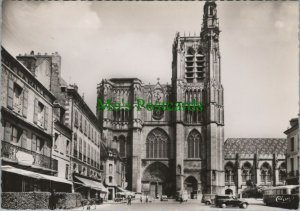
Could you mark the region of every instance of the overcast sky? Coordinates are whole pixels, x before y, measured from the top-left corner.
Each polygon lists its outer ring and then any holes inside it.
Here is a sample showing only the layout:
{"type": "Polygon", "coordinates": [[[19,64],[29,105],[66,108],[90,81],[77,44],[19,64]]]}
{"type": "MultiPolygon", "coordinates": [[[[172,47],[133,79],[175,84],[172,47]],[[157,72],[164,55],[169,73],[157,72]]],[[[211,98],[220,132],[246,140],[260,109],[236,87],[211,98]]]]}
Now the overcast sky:
{"type": "MultiPolygon", "coordinates": [[[[120,77],[138,77],[145,83],[157,83],[156,77],[160,77],[160,83],[170,83],[171,75],[172,43],[177,32],[188,34],[200,33],[204,2],[61,2],[3,1],[2,45],[15,56],[21,53],[28,53],[32,50],[43,53],[52,53],[57,51],[62,57],[62,75],[67,82],[78,84],[80,93],[84,93],[88,105],[95,111],[96,99],[96,86],[103,78],[120,77]]],[[[243,2],[217,2],[221,33],[220,37],[222,82],[224,87],[225,105],[225,137],[285,137],[283,131],[288,127],[290,119],[298,115],[298,41],[297,37],[298,27],[298,2],[274,1],[243,2]]]]}

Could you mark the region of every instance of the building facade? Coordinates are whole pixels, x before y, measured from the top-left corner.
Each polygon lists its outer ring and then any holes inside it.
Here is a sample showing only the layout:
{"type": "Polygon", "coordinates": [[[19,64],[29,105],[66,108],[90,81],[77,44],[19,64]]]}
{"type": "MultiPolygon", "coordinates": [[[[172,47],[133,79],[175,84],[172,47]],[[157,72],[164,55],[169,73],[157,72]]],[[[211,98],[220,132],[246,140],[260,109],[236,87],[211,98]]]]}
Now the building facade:
{"type": "MultiPolygon", "coordinates": [[[[53,140],[52,155],[53,159],[57,160],[58,166],[58,170],[57,175],[58,177],[66,179],[72,181],[72,179],[70,176],[70,161],[72,138],[72,132],[71,128],[70,128],[64,124],[64,117],[65,111],[64,109],[59,103],[55,102],[54,105],[53,112],[54,122],[53,137],[52,135],[53,140]]],[[[73,190],[71,189],[67,190],[64,190],[70,192],[73,190]]]]}
{"type": "Polygon", "coordinates": [[[260,187],[266,187],[284,185],[286,184],[287,169],[286,164],[286,157],[287,143],[286,139],[258,138],[228,138],[224,145],[224,152],[225,156],[224,159],[225,181],[225,194],[232,194],[236,195],[240,194],[248,187],[250,183],[260,187]]]}
{"type": "Polygon", "coordinates": [[[118,197],[117,193],[121,192],[123,197],[125,195],[127,184],[125,175],[126,173],[126,162],[123,157],[122,159],[118,150],[117,146],[111,146],[112,142],[109,143],[109,144],[101,142],[101,164],[103,171],[103,180],[108,190],[107,199],[109,200],[113,200],[117,197],[118,197]]]}
{"type": "Polygon", "coordinates": [[[287,136],[288,147],[287,150],[287,170],[288,174],[287,179],[287,184],[292,185],[298,185],[299,183],[299,147],[300,143],[299,138],[299,123],[297,118],[294,118],[290,120],[290,128],[288,129],[284,132],[287,136]]]}
{"type": "Polygon", "coordinates": [[[126,175],[127,189],[155,196],[163,194],[168,195],[174,195],[178,191],[187,191],[192,198],[200,193],[224,193],[224,170],[223,159],[224,123],[223,88],[221,83],[219,37],[219,30],[217,14],[217,7],[215,2],[206,2],[204,6],[203,22],[200,35],[188,36],[177,34],[174,41],[172,51],[173,56],[172,67],[172,79],[170,85],[157,83],[153,85],[146,85],[136,78],[115,78],[107,80],[102,80],[98,87],[98,103],[116,102],[121,104],[120,109],[111,110],[98,108],[97,114],[103,129],[103,142],[111,143],[118,151],[123,161],[126,165],[126,175]],[[156,109],[137,109],[144,101],[145,105],[149,103],[176,102],[181,102],[179,110],[167,111],[156,109]],[[193,102],[203,104],[203,110],[195,111],[184,104],[193,102]],[[127,109],[127,104],[132,105],[132,109],[127,109]]]}
{"type": "Polygon", "coordinates": [[[68,85],[61,76],[61,57],[58,53],[46,54],[34,53],[32,50],[30,54],[20,55],[17,57],[32,73],[55,97],[54,110],[55,112],[53,138],[53,154],[58,163],[59,171],[58,176],[73,181],[72,192],[80,192],[84,198],[99,198],[102,192],[108,193],[102,183],[100,164],[100,153],[101,131],[97,118],[85,102],[83,97],[79,95],[77,85],[68,85]]]}
{"type": "Polygon", "coordinates": [[[2,147],[1,151],[2,167],[2,191],[7,192],[49,191],[53,189],[59,190],[61,187],[70,188],[72,184],[67,180],[53,176],[57,174],[58,170],[57,160],[52,158],[53,107],[55,96],[41,83],[35,78],[32,72],[11,55],[3,48],[1,50],[2,63],[1,80],[1,130],[0,134],[2,147]]]}

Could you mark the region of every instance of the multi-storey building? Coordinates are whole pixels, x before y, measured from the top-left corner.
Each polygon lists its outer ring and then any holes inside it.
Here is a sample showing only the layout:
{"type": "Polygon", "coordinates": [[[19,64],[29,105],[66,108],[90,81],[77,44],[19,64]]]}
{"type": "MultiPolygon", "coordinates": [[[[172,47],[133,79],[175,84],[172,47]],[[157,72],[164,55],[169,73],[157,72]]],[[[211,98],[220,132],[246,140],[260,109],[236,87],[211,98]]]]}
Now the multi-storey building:
{"type": "Polygon", "coordinates": [[[118,148],[119,149],[117,145],[112,146],[112,142],[106,143],[101,142],[101,159],[103,171],[104,184],[107,186],[108,192],[107,199],[110,200],[114,200],[117,192],[122,192],[122,194],[126,194],[123,192],[127,192],[129,191],[125,190],[127,186],[126,177],[125,179],[126,169],[126,161],[123,161],[125,160],[121,158],[118,148]]]}
{"type": "Polygon", "coordinates": [[[224,148],[225,187],[225,194],[235,194],[233,195],[241,194],[247,187],[249,181],[257,186],[264,187],[285,185],[286,175],[287,171],[286,166],[286,159],[285,161],[287,146],[287,139],[258,138],[228,138],[225,143],[224,148]]]}
{"type": "Polygon", "coordinates": [[[201,193],[224,193],[224,167],[223,163],[224,123],[223,88],[221,83],[219,37],[219,30],[217,14],[217,7],[215,2],[206,2],[204,6],[203,24],[200,35],[190,36],[183,36],[178,33],[175,38],[173,46],[172,78],[171,85],[164,85],[159,83],[152,85],[146,85],[136,78],[115,78],[107,80],[102,80],[98,87],[98,97],[104,104],[110,100],[121,104],[120,109],[111,110],[107,109],[98,109],[98,115],[103,131],[103,141],[115,145],[123,162],[127,164],[126,174],[127,188],[133,191],[155,196],[163,194],[172,195],[179,191],[188,191],[191,197],[201,193]],[[138,104],[144,101],[145,105],[149,103],[176,102],[189,103],[194,102],[203,104],[203,111],[193,111],[189,108],[167,111],[145,108],[137,109],[138,104]],[[135,109],[127,109],[126,103],[130,104],[135,109]]]}
{"type": "MultiPolygon", "coordinates": [[[[65,110],[59,103],[55,102],[54,104],[53,113],[54,119],[53,140],[52,155],[53,159],[57,160],[58,165],[58,169],[57,176],[61,178],[64,178],[68,180],[72,180],[70,169],[70,161],[72,138],[72,131],[69,127],[64,124],[64,118],[65,110]]],[[[64,191],[70,191],[71,193],[71,189],[67,190],[64,191]]]]}
{"type": "Polygon", "coordinates": [[[1,52],[2,65],[1,78],[1,130],[0,134],[2,147],[1,151],[2,167],[2,191],[18,192],[23,191],[49,191],[53,189],[57,191],[70,188],[72,183],[65,179],[51,176],[57,174],[58,169],[57,160],[52,159],[53,105],[55,96],[36,78],[31,70],[27,68],[10,54],[2,47],[1,52]]]}
{"type": "Polygon", "coordinates": [[[288,173],[287,180],[287,184],[292,185],[298,185],[299,183],[299,147],[300,143],[299,138],[299,125],[298,118],[294,118],[290,120],[290,128],[288,129],[284,132],[287,136],[288,147],[287,152],[287,169],[288,173]]]}
{"type": "Polygon", "coordinates": [[[82,97],[78,94],[78,86],[74,85],[62,88],[62,91],[65,95],[65,107],[66,111],[65,116],[65,125],[69,126],[73,131],[72,138],[72,147],[70,165],[70,170],[72,173],[74,184],[74,192],[80,192],[85,198],[95,198],[99,196],[101,192],[107,192],[101,182],[101,175],[102,171],[100,168],[100,154],[101,132],[97,118],[84,101],[82,97]]]}
{"type": "Polygon", "coordinates": [[[66,82],[61,77],[61,58],[58,53],[48,54],[36,54],[32,51],[29,55],[19,55],[17,58],[33,72],[38,80],[45,85],[45,87],[53,93],[56,98],[55,106],[56,116],[54,123],[54,132],[53,139],[54,143],[53,154],[60,164],[58,164],[60,171],[58,176],[73,180],[73,191],[81,193],[84,198],[95,198],[99,196],[101,192],[107,192],[101,181],[100,156],[101,131],[97,119],[95,115],[84,101],[83,97],[79,95],[77,85],[68,86],[66,82]]]}

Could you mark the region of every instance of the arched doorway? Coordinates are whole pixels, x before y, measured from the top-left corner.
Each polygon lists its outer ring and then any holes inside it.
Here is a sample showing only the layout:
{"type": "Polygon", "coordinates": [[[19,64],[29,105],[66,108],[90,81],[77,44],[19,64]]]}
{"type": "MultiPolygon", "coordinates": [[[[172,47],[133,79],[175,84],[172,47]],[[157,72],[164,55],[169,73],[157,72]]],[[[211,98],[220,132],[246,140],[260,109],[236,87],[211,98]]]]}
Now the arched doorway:
{"type": "Polygon", "coordinates": [[[170,176],[169,172],[170,172],[169,168],[165,165],[159,162],[156,162],[151,164],[145,169],[142,180],[142,190],[143,194],[152,196],[152,197],[156,198],[157,196],[166,195],[170,195],[171,193],[171,189],[172,185],[170,176]]]}
{"type": "Polygon", "coordinates": [[[188,194],[191,199],[194,198],[193,195],[197,195],[198,185],[198,183],[196,179],[194,178],[196,177],[190,176],[186,178],[184,182],[185,188],[187,190],[188,194]]]}
{"type": "Polygon", "coordinates": [[[225,192],[226,195],[233,195],[233,191],[230,189],[226,189],[225,192]]]}

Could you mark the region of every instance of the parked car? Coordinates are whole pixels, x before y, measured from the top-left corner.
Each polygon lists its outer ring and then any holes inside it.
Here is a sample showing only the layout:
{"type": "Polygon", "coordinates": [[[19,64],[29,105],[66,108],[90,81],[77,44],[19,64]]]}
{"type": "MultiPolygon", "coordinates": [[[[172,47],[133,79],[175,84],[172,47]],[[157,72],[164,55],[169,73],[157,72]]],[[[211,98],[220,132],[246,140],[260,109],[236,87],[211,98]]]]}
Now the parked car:
{"type": "Polygon", "coordinates": [[[224,208],[229,207],[235,207],[246,208],[248,207],[248,203],[245,201],[241,199],[239,199],[235,196],[231,195],[216,195],[215,201],[215,205],[218,207],[224,208]]]}
{"type": "Polygon", "coordinates": [[[176,194],[176,201],[187,202],[188,200],[188,193],[186,191],[180,192],[182,191],[178,191],[176,194]]]}
{"type": "Polygon", "coordinates": [[[204,194],[202,198],[201,202],[207,204],[205,205],[210,205],[215,203],[215,199],[216,195],[214,194],[204,194]]]}
{"type": "Polygon", "coordinates": [[[168,197],[165,195],[161,195],[160,201],[168,201],[168,197]]]}

